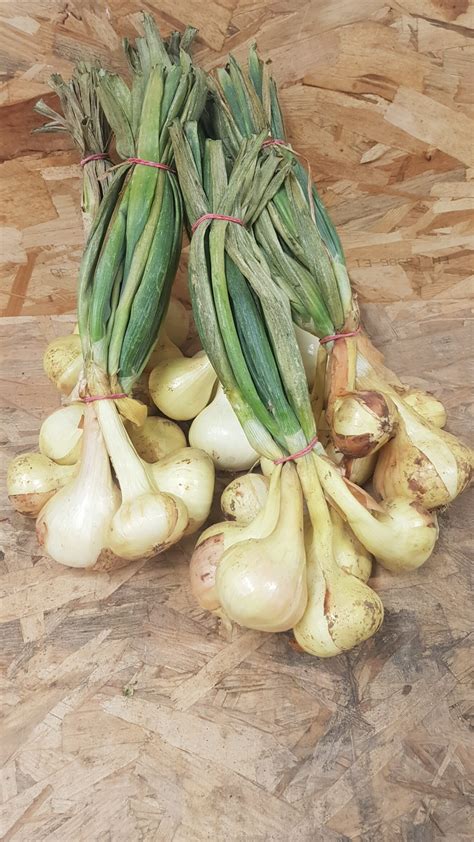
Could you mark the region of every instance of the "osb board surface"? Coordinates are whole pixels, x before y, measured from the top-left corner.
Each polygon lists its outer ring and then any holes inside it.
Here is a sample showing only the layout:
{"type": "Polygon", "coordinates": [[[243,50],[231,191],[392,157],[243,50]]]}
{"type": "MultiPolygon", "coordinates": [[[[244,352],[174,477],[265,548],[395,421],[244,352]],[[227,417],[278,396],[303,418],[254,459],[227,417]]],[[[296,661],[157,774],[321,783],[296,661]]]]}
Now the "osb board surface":
{"type": "Polygon", "coordinates": [[[19,0],[5,5],[1,19],[0,60],[5,79],[0,100],[2,144],[0,148],[2,219],[0,310],[4,315],[70,313],[74,308],[74,286],[82,242],[79,212],[79,166],[67,139],[57,135],[31,135],[31,129],[42,121],[31,112],[34,101],[48,93],[47,79],[52,71],[68,74],[77,56],[98,57],[113,69],[122,66],[120,38],[138,31],[140,7],[154,12],[164,34],[188,21],[201,29],[194,54],[207,68],[218,64],[230,49],[243,58],[248,43],[257,38],[262,54],[272,59],[275,76],[283,87],[282,98],[289,136],[297,150],[307,157],[341,233],[353,279],[364,301],[465,301],[471,287],[474,132],[472,45],[473,8],[467,0],[413,0],[389,4],[382,0],[213,0],[192,3],[187,0],[70,0],[19,0]]]}
{"type": "MultiPolygon", "coordinates": [[[[388,610],[384,627],[374,640],[347,656],[322,663],[291,650],[287,635],[271,636],[236,630],[230,642],[221,637],[213,619],[197,610],[187,587],[188,546],[112,575],[87,575],[57,567],[39,554],[31,523],[11,512],[2,491],[0,522],[4,572],[0,603],[5,720],[1,745],[0,836],[13,842],[234,841],[314,842],[337,840],[432,842],[470,840],[469,697],[469,504],[467,494],[441,516],[441,536],[436,555],[418,573],[396,578],[378,570],[374,580],[388,610]]],[[[120,67],[120,36],[134,32],[142,5],[156,13],[164,33],[188,20],[201,28],[196,55],[210,68],[231,48],[240,58],[256,36],[262,52],[273,59],[292,142],[309,160],[343,238],[353,279],[365,302],[365,322],[397,371],[416,385],[427,386],[446,400],[450,429],[466,437],[472,429],[468,365],[472,344],[468,308],[473,193],[472,10],[465,0],[410,0],[398,5],[375,0],[185,2],[21,0],[2,9],[0,62],[6,72],[1,104],[1,313],[1,328],[2,478],[11,454],[35,447],[40,421],[58,402],[41,371],[41,352],[49,338],[64,331],[64,320],[47,315],[73,312],[75,279],[82,246],[77,157],[63,137],[31,135],[33,101],[45,94],[51,71],[67,73],[79,52],[102,57],[113,67],[120,67]]]]}
{"type": "MultiPolygon", "coordinates": [[[[470,840],[472,750],[470,738],[469,632],[472,621],[469,598],[469,493],[440,515],[441,535],[435,555],[417,573],[396,577],[377,568],[373,581],[386,606],[385,623],[376,637],[349,654],[322,662],[293,650],[290,637],[235,629],[231,641],[222,635],[214,618],[198,609],[189,591],[187,566],[192,540],[153,561],[137,563],[114,574],[89,574],[60,567],[42,556],[35,540],[33,523],[11,511],[2,486],[0,518],[2,547],[0,598],[3,722],[0,749],[0,837],[15,842],[131,842],[321,842],[470,840]]],[[[391,364],[412,384],[431,387],[449,406],[449,429],[465,435],[472,429],[468,364],[469,328],[467,307],[456,302],[371,305],[363,309],[366,323],[391,364]]],[[[40,366],[44,342],[72,327],[68,317],[17,317],[0,320],[2,483],[10,456],[35,447],[41,419],[59,403],[40,366]]]]}

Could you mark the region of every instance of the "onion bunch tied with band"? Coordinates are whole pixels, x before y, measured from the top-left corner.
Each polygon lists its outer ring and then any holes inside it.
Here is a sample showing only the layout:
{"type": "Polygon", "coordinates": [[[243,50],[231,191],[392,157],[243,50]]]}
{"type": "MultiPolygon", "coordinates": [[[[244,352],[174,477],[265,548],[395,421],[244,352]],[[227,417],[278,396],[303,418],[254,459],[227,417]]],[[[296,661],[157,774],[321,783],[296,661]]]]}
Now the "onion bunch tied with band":
{"type": "Polygon", "coordinates": [[[389,568],[399,561],[413,567],[429,557],[437,537],[436,517],[419,508],[410,512],[403,500],[391,499],[371,511],[353,492],[324,451],[318,439],[304,369],[293,329],[290,300],[276,283],[252,229],[252,223],[284,181],[289,164],[274,157],[262,159],[260,152],[265,133],[244,140],[228,178],[222,141],[207,140],[204,145],[190,143],[188,138],[196,136],[192,126],[186,131],[176,123],[170,128],[181,187],[193,232],[189,263],[189,281],[194,314],[201,341],[253,449],[274,463],[267,500],[261,512],[247,525],[225,522],[211,527],[199,538],[191,563],[191,583],[201,605],[245,626],[266,631],[293,629],[302,648],[322,657],[345,651],[375,633],[383,619],[383,607],[376,593],[352,571],[350,561],[342,566],[336,548],[341,527],[389,568]],[[406,534],[395,551],[394,540],[403,522],[406,534]],[[346,519],[335,525],[330,507],[346,519]],[[309,523],[304,527],[303,501],[308,509],[309,523]]]}
{"type": "Polygon", "coordinates": [[[207,133],[222,140],[227,158],[234,161],[243,138],[260,131],[266,132],[261,151],[262,157],[275,156],[292,163],[284,182],[253,224],[253,232],[271,270],[273,279],[287,295],[291,305],[293,320],[302,328],[320,338],[319,350],[313,350],[312,402],[322,440],[329,445],[329,452],[346,468],[346,475],[359,481],[369,479],[377,463],[375,483],[379,493],[397,493],[431,508],[451,502],[469,482],[472,466],[472,452],[454,437],[440,429],[438,418],[445,418],[444,408],[427,393],[406,389],[392,372],[381,366],[380,356],[361,329],[357,301],[352,291],[341,242],[301,156],[287,143],[277,88],[267,66],[251,46],[246,68],[231,56],[227,67],[218,69],[208,81],[212,96],[205,122],[207,133]],[[378,460],[373,456],[383,448],[383,452],[378,460]]]}
{"type": "MultiPolygon", "coordinates": [[[[212,500],[214,469],[209,456],[191,448],[175,450],[153,465],[139,456],[126,424],[143,425],[148,410],[130,395],[155,346],[168,303],[181,248],[182,226],[182,201],[173,167],[173,154],[168,129],[170,120],[198,119],[205,101],[206,91],[203,73],[194,67],[186,50],[195,32],[190,28],[181,38],[175,33],[165,45],[151,17],[144,15],[145,36],[125,45],[133,76],[129,87],[122,78],[99,68],[94,75],[96,96],[113,134],[120,163],[109,174],[109,184],[97,206],[81,264],[78,288],[78,323],[82,354],[82,377],[71,397],[82,402],[79,461],[74,467],[73,477],[64,483],[55,468],[47,490],[62,485],[40,510],[36,524],[39,541],[54,559],[68,565],[98,569],[119,566],[133,560],[157,554],[204,523],[212,500]]],[[[24,465],[13,464],[10,474],[11,497],[27,507],[21,487],[28,490],[32,511],[41,499],[29,481],[24,465]]],[[[41,467],[48,474],[49,462],[41,467]]],[[[68,462],[73,457],[66,447],[68,462]]]]}

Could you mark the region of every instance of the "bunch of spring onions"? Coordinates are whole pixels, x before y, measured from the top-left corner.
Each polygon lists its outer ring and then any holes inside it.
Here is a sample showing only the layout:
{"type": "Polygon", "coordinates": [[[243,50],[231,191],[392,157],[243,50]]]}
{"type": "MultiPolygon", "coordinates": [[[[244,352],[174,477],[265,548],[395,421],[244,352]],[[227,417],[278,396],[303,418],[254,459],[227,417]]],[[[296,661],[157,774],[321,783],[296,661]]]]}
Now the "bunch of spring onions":
{"type": "MultiPolygon", "coordinates": [[[[290,302],[294,329],[306,372],[321,442],[349,479],[360,484],[370,480],[377,464],[376,487],[381,488],[380,473],[391,474],[386,455],[396,451],[397,471],[396,488],[405,496],[435,506],[451,501],[469,480],[471,459],[469,451],[454,438],[440,429],[446,420],[443,405],[426,392],[404,388],[394,373],[380,367],[380,357],[361,330],[357,302],[351,288],[340,240],[304,165],[286,141],[276,85],[253,47],[249,53],[248,68],[243,68],[231,57],[228,67],[217,70],[216,78],[208,77],[211,97],[200,132],[222,140],[227,166],[232,166],[243,139],[260,131],[266,132],[261,152],[263,158],[275,157],[290,164],[279,190],[252,222],[252,231],[274,279],[290,302]],[[446,476],[436,495],[422,491],[425,487],[416,468],[419,458],[432,463],[424,468],[435,477],[446,476]],[[445,455],[433,462],[430,453],[437,451],[445,455]],[[377,452],[386,445],[383,458],[377,459],[377,452]],[[428,440],[428,448],[419,448],[421,440],[428,440]],[[419,431],[414,438],[407,430],[419,431]],[[408,438],[414,447],[405,447],[408,438]]],[[[200,352],[192,361],[171,355],[157,366],[150,380],[150,396],[161,411],[175,419],[196,419],[190,429],[190,441],[210,453],[217,467],[227,470],[248,469],[257,456],[241,433],[234,412],[221,387],[214,396],[215,376],[208,358],[200,352]]]]}
{"type": "MultiPolygon", "coordinates": [[[[378,502],[344,478],[317,435],[317,421],[311,401],[303,363],[294,331],[294,300],[258,236],[258,223],[292,179],[292,162],[280,155],[264,154],[267,130],[242,138],[238,151],[229,161],[223,139],[200,141],[197,126],[172,124],[171,131],[179,177],[192,233],[189,266],[189,281],[195,319],[205,352],[252,448],[271,465],[270,487],[261,489],[256,505],[254,484],[249,494],[251,515],[245,510],[241,519],[211,526],[198,540],[191,564],[191,585],[200,605],[228,620],[263,631],[293,630],[299,645],[308,652],[324,657],[348,650],[377,631],[384,615],[381,600],[367,584],[373,554],[389,571],[411,570],[428,560],[438,536],[437,520],[429,500],[419,501],[394,482],[378,502]],[[309,514],[305,524],[303,501],[309,514]]],[[[366,372],[367,404],[375,416],[382,415],[390,401],[399,411],[401,401],[383,381],[366,372]]],[[[329,305],[323,283],[316,287],[317,271],[311,284],[329,305]]],[[[237,505],[229,488],[225,503],[228,511],[237,505]]],[[[280,241],[281,252],[288,256],[289,245],[280,241]]],[[[419,414],[419,426],[428,425],[419,414]]],[[[242,498],[242,484],[235,494],[242,498]]]]}
{"type": "Polygon", "coordinates": [[[222,140],[228,159],[234,161],[243,138],[261,131],[267,132],[261,154],[293,162],[284,183],[253,225],[254,234],[276,281],[289,298],[294,322],[323,341],[317,348],[309,339],[309,347],[314,349],[313,386],[312,401],[320,435],[333,458],[341,464],[349,478],[359,482],[367,481],[375,470],[374,481],[379,494],[400,494],[431,508],[451,502],[469,482],[472,460],[470,452],[454,437],[440,429],[445,421],[444,407],[429,394],[404,388],[396,376],[380,365],[380,357],[361,330],[357,302],[352,292],[341,243],[301,157],[287,143],[276,86],[267,67],[251,47],[246,69],[231,57],[227,68],[218,69],[215,79],[210,79],[212,102],[207,121],[207,131],[222,140]],[[375,455],[382,447],[384,451],[378,459],[375,455]]]}
{"type": "Polygon", "coordinates": [[[148,419],[146,407],[130,396],[155,347],[168,304],[181,246],[182,226],[182,201],[173,167],[173,155],[168,129],[169,121],[199,118],[207,94],[203,74],[193,66],[186,49],[194,32],[190,30],[163,43],[151,17],[144,16],[145,35],[126,48],[133,76],[130,88],[120,77],[99,69],[90,74],[89,100],[98,100],[93,114],[105,114],[120,161],[96,207],[81,266],[78,290],[78,322],[81,353],[71,360],[56,358],[56,382],[63,386],[80,372],[68,405],[52,415],[41,429],[39,454],[25,455],[12,462],[9,473],[9,494],[18,509],[37,515],[37,539],[53,559],[66,565],[107,570],[158,553],[204,523],[211,504],[215,470],[208,455],[187,447],[181,430],[165,419],[148,419]]]}
{"type": "MultiPolygon", "coordinates": [[[[222,139],[227,167],[232,166],[243,139],[263,130],[262,157],[276,157],[290,165],[278,190],[252,222],[252,231],[274,279],[290,302],[294,329],[304,364],[321,442],[349,479],[361,485],[375,474],[376,489],[382,490],[382,472],[387,490],[393,476],[393,490],[430,508],[449,502],[464,488],[470,477],[471,454],[461,443],[441,429],[446,419],[443,405],[430,394],[404,387],[394,374],[381,366],[380,356],[361,329],[358,306],[350,284],[340,241],[317,191],[298,156],[286,142],[276,85],[254,48],[250,49],[247,69],[242,67],[231,57],[228,67],[216,70],[216,78],[208,77],[211,99],[200,128],[202,134],[222,139]],[[416,470],[422,460],[423,471],[416,470]]],[[[149,384],[151,398],[162,412],[177,420],[195,419],[190,430],[190,441],[210,454],[217,468],[228,470],[246,470],[258,457],[244,435],[221,385],[215,393],[215,374],[207,356],[200,351],[192,360],[172,353],[153,370],[149,384]]],[[[186,127],[189,142],[195,146],[198,141],[198,128],[186,127]]]]}

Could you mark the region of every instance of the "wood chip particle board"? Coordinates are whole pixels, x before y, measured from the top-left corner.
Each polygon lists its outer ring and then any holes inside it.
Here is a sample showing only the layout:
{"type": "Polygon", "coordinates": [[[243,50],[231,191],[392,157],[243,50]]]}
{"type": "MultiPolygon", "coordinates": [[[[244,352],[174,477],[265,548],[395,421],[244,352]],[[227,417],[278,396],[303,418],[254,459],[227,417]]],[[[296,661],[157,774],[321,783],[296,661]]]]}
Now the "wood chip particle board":
{"type": "MultiPolygon", "coordinates": [[[[403,840],[460,842],[471,838],[469,691],[471,613],[468,606],[470,542],[468,493],[441,514],[441,537],[435,556],[417,572],[397,578],[378,568],[374,583],[386,603],[386,621],[376,637],[347,656],[319,662],[290,648],[288,635],[271,635],[235,629],[230,641],[195,604],[188,588],[187,567],[192,539],[155,561],[138,562],[116,573],[90,574],[58,567],[40,554],[31,522],[12,512],[3,494],[0,504],[0,597],[2,726],[0,784],[0,838],[14,842],[118,842],[122,840],[172,842],[307,842],[403,840]]],[[[469,58],[472,17],[468,4],[410,0],[399,7],[372,0],[273,2],[153,3],[148,4],[165,33],[187,21],[200,27],[197,56],[211,68],[231,49],[241,58],[254,38],[275,66],[292,143],[307,157],[340,231],[369,332],[401,377],[442,397],[449,410],[449,429],[467,438],[473,429],[470,309],[472,290],[472,63],[469,58]]],[[[60,402],[41,370],[42,350],[51,338],[72,329],[77,269],[82,247],[77,156],[63,137],[32,135],[34,100],[48,94],[47,79],[53,70],[67,74],[81,51],[120,67],[120,37],[138,30],[140,4],[134,0],[71,2],[29,0],[2,15],[1,178],[0,321],[2,482],[10,456],[35,447],[41,420],[60,402]]],[[[184,260],[178,290],[185,296],[184,260]]]]}

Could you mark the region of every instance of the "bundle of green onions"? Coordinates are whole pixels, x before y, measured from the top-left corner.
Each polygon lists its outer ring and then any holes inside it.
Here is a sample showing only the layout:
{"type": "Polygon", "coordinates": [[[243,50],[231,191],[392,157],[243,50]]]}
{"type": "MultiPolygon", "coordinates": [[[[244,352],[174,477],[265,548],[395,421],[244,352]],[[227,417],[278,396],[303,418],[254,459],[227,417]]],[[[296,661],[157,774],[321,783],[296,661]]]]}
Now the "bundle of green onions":
{"type": "Polygon", "coordinates": [[[252,224],[286,178],[288,164],[273,156],[262,158],[260,151],[265,133],[244,140],[228,178],[222,141],[207,140],[203,146],[188,140],[197,137],[195,126],[183,128],[176,123],[170,128],[181,187],[193,232],[189,261],[189,278],[194,314],[202,344],[253,449],[274,463],[268,495],[263,508],[248,525],[226,522],[212,526],[200,536],[191,563],[192,588],[201,605],[247,627],[276,632],[293,627],[300,646],[316,655],[328,656],[349,648],[377,631],[384,613],[379,598],[358,575],[361,553],[372,553],[389,569],[416,567],[430,556],[438,534],[435,516],[402,498],[387,498],[383,506],[355,493],[326,455],[317,435],[304,369],[292,325],[290,301],[275,281],[252,230],[252,224]],[[303,499],[309,514],[309,523],[303,527],[303,499]]]}
{"type": "Polygon", "coordinates": [[[380,357],[360,328],[358,307],[350,285],[341,243],[318,193],[300,159],[287,143],[276,85],[253,46],[245,69],[231,56],[227,68],[220,68],[209,82],[212,93],[212,101],[206,125],[209,132],[222,139],[229,161],[235,160],[242,138],[263,130],[268,134],[262,145],[262,156],[276,156],[293,163],[284,183],[253,225],[254,233],[276,281],[290,300],[294,321],[321,339],[313,393],[313,403],[322,440],[327,426],[329,452],[349,469],[349,476],[360,481],[368,480],[377,462],[376,489],[400,493],[431,508],[451,502],[469,481],[472,458],[467,448],[438,426],[439,413],[444,416],[443,407],[429,395],[404,388],[396,376],[380,366],[380,357]],[[372,457],[385,445],[384,455],[378,461],[372,457]]]}
{"type": "Polygon", "coordinates": [[[26,466],[24,456],[11,465],[9,489],[14,502],[33,513],[46,494],[49,498],[36,519],[38,539],[52,558],[67,565],[92,568],[118,566],[138,558],[153,556],[201,525],[208,515],[213,491],[214,469],[209,456],[191,448],[162,448],[163,458],[152,465],[139,456],[124,421],[143,426],[148,410],[129,395],[153,351],[168,304],[181,247],[182,225],[182,202],[173,168],[173,155],[168,129],[170,120],[198,119],[204,105],[206,90],[203,74],[193,66],[186,49],[194,31],[188,30],[181,41],[174,35],[165,47],[150,15],[144,17],[145,36],[126,48],[132,71],[132,86],[101,68],[94,73],[96,95],[113,133],[116,150],[122,162],[114,172],[96,210],[82,260],[78,291],[78,319],[82,356],[83,376],[72,395],[77,401],[57,412],[43,436],[42,456],[49,460],[44,440],[51,442],[59,429],[69,430],[69,441],[62,450],[66,459],[45,484],[44,475],[52,465],[43,462],[42,492],[32,482],[33,467],[41,473],[37,463],[26,466]],[[53,497],[48,492],[62,484],[53,497]],[[119,488],[112,477],[111,461],[119,488]]]}
{"type": "MultiPolygon", "coordinates": [[[[341,244],[328,214],[301,161],[285,140],[284,126],[275,83],[254,48],[250,48],[248,68],[243,68],[231,56],[228,67],[217,70],[215,79],[208,77],[211,99],[200,132],[221,139],[228,167],[232,167],[243,139],[261,131],[265,133],[261,151],[262,159],[275,157],[288,164],[284,180],[274,195],[252,221],[252,231],[275,281],[289,300],[295,332],[312,394],[312,403],[321,441],[348,478],[361,485],[375,473],[376,490],[393,490],[430,508],[452,501],[469,480],[472,456],[460,442],[441,429],[446,419],[443,405],[430,394],[404,387],[395,375],[381,365],[380,356],[361,329],[357,301],[352,292],[341,244]]],[[[191,360],[171,356],[157,365],[150,379],[150,394],[160,410],[174,419],[195,419],[190,430],[190,441],[210,453],[217,467],[227,470],[248,469],[258,457],[239,429],[235,415],[221,387],[210,403],[215,376],[207,358],[201,353],[191,360]]],[[[196,143],[196,128],[191,142],[196,143]]]]}
{"type": "MultiPolygon", "coordinates": [[[[112,164],[109,155],[112,133],[97,93],[98,69],[87,62],[79,62],[74,69],[71,79],[67,82],[58,74],[52,74],[49,85],[58,97],[61,110],[57,112],[41,99],[34,105],[34,111],[46,119],[46,123],[35,129],[35,133],[64,133],[70,137],[81,156],[82,182],[82,219],[86,241],[109,182],[108,172],[112,164]]],[[[44,371],[61,392],[69,395],[76,384],[82,368],[81,340],[77,332],[58,337],[49,344],[44,357],[44,371]]]]}

